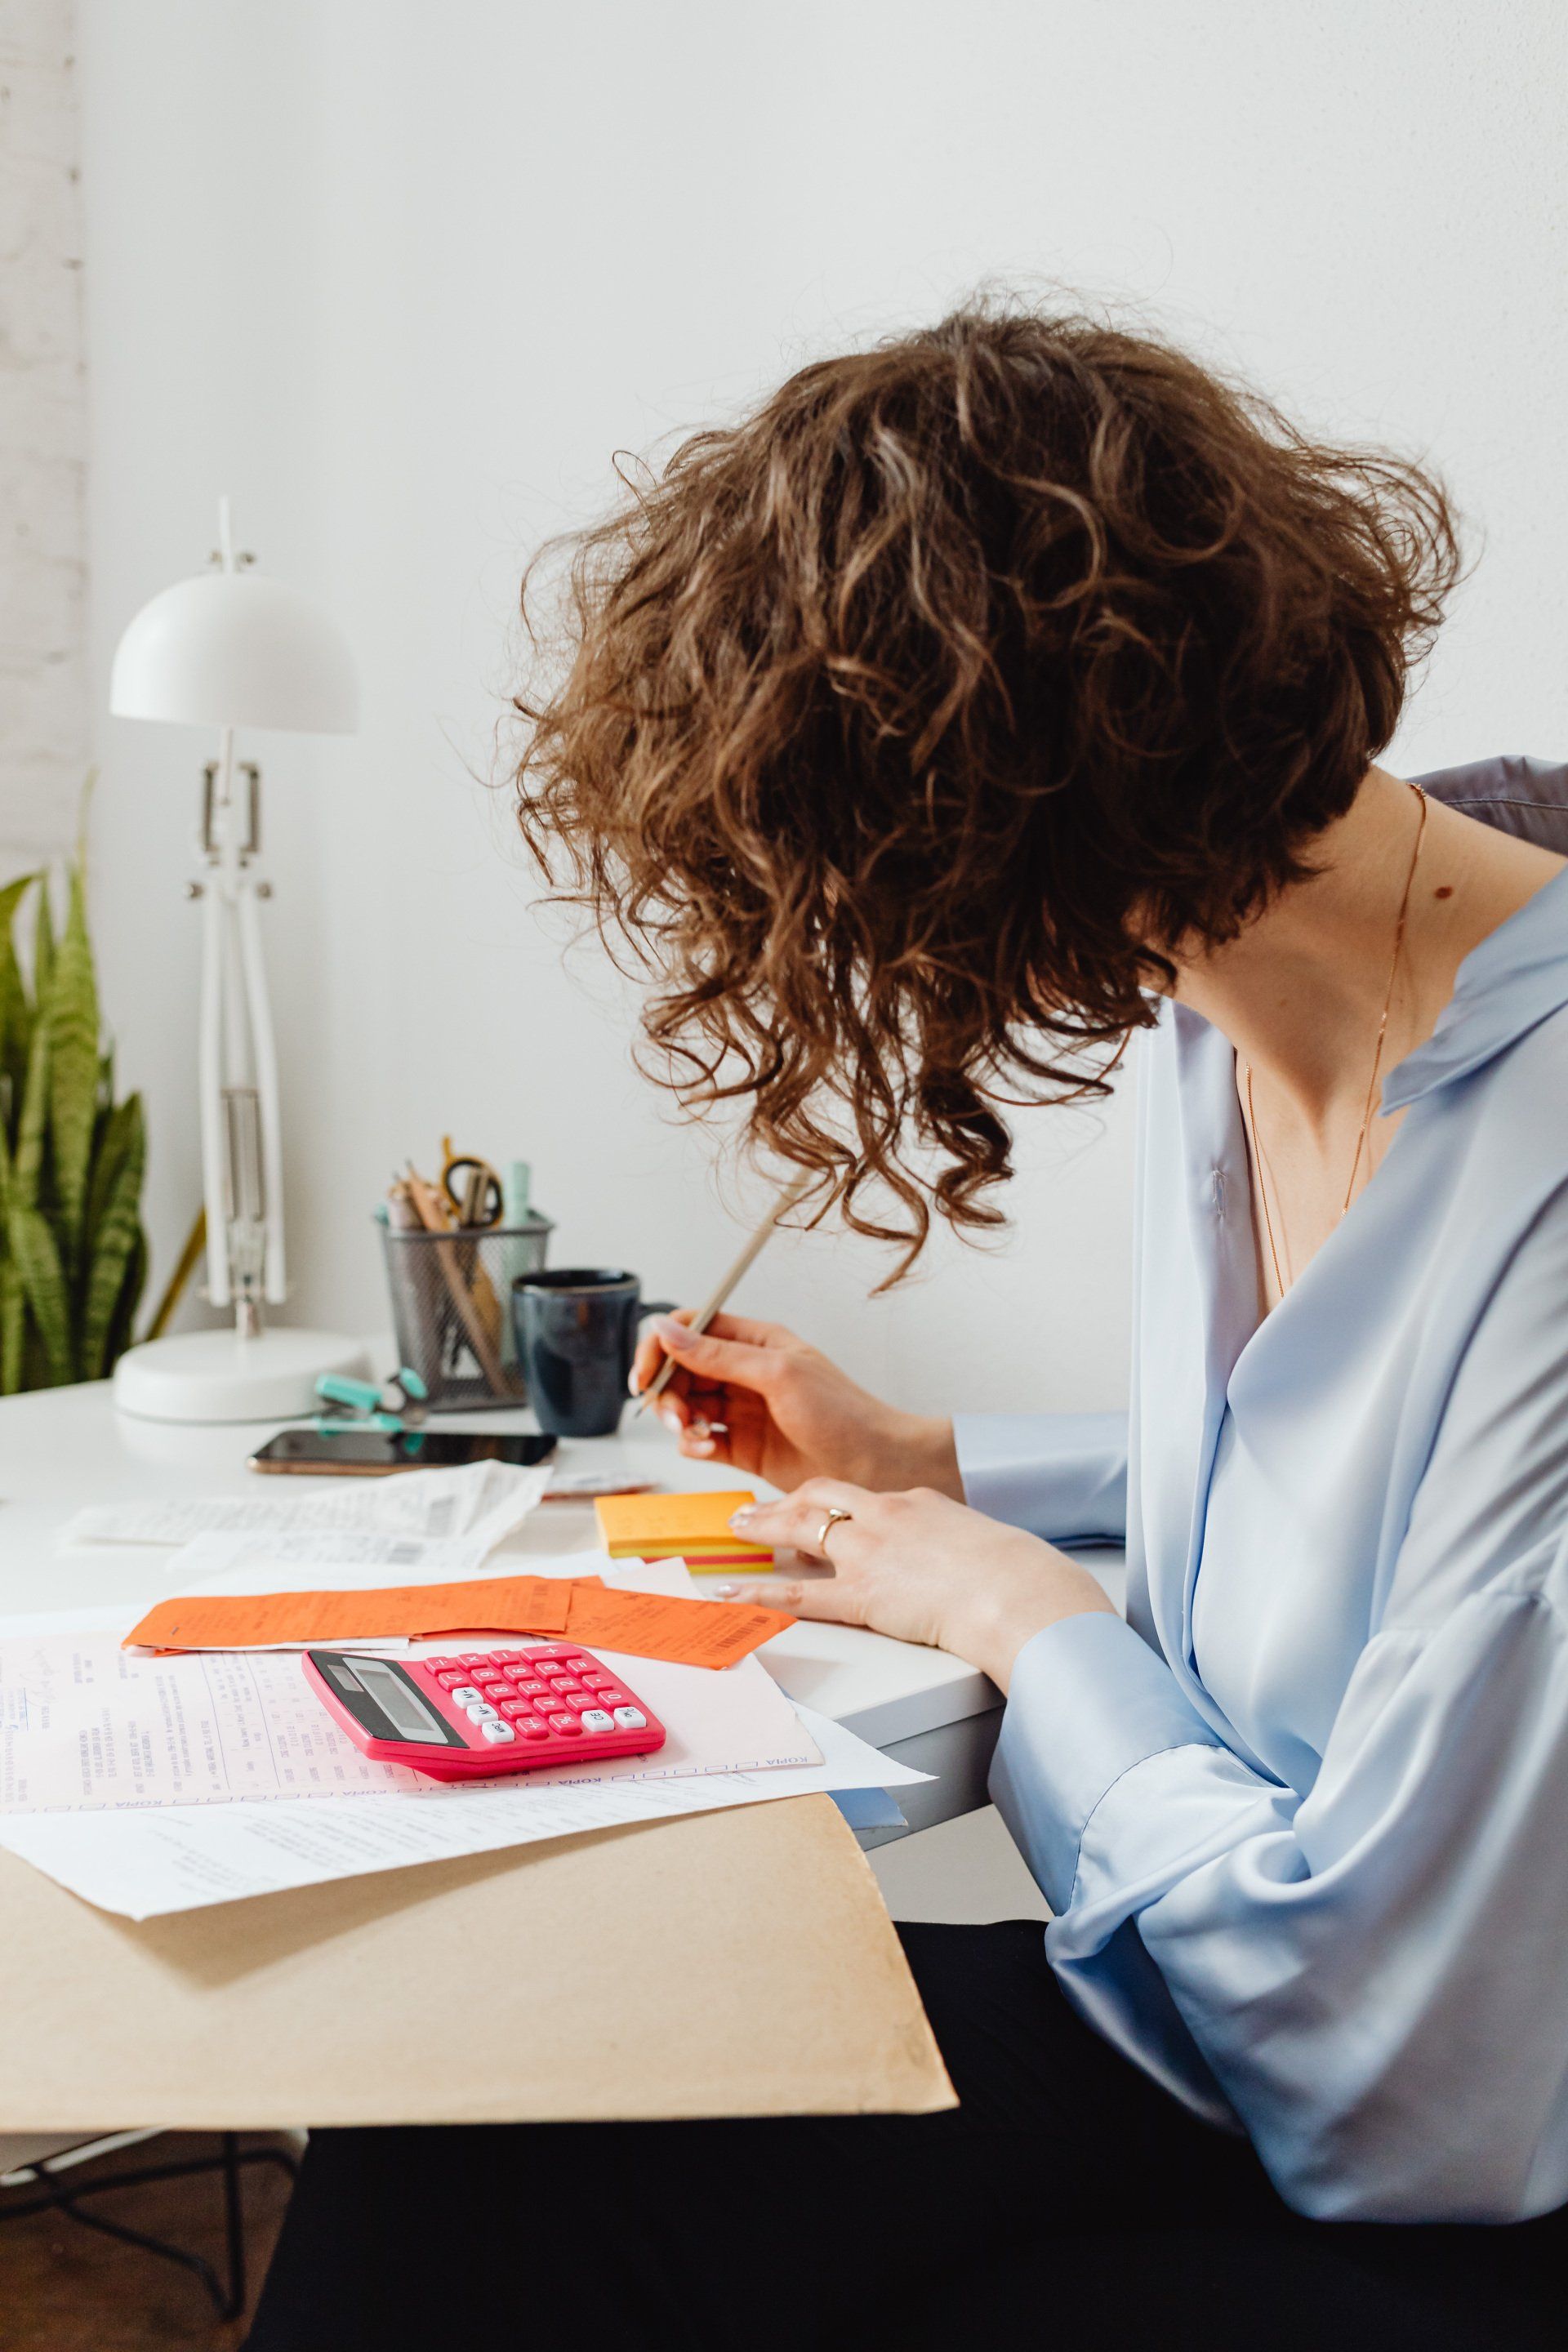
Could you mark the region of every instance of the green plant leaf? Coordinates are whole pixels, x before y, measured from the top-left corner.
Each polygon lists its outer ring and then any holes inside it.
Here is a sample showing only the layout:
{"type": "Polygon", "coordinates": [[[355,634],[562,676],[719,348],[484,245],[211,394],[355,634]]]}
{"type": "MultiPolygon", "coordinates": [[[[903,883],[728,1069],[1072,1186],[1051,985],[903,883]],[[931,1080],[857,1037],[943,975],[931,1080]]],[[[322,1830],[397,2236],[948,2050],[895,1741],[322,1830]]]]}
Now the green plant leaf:
{"type": "Polygon", "coordinates": [[[48,873],[46,869],[37,875],[39,892],[35,918],[32,965],[34,1012],[41,1012],[48,995],[55,954],[55,940],[48,873]]]}
{"type": "Polygon", "coordinates": [[[144,1230],[138,1227],[135,1244],[104,1349],[101,1369],[105,1374],[111,1370],[121,1355],[132,1344],[134,1319],[144,1287],[149,1260],[148,1244],[144,1230]]]}
{"type": "Polygon", "coordinates": [[[103,1110],[99,1118],[84,1223],[84,1244],[89,1253],[121,1170],[134,1143],[143,1150],[143,1112],[140,1096],[133,1094],[121,1103],[103,1110]]]}
{"type": "Polygon", "coordinates": [[[25,1325],[25,1297],[20,1276],[8,1253],[7,1228],[12,1171],[4,1122],[0,1119],[0,1395],[16,1394],[22,1384],[25,1325]]]}
{"type": "Polygon", "coordinates": [[[22,1372],[20,1384],[23,1391],[29,1391],[62,1384],[58,1382],[32,1317],[25,1314],[24,1320],[22,1372]]]}
{"type": "Polygon", "coordinates": [[[47,875],[24,877],[0,888],[0,1394],[55,1384],[107,1370],[130,1339],[147,1266],[147,1247],[138,1212],[146,1156],[143,1115],[138,1097],[115,1105],[113,1053],[100,1049],[97,993],[86,908],[83,860],[78,855],[62,936],[57,937],[47,875]],[[30,956],[16,935],[27,894],[36,889],[30,956]]]}
{"type": "Polygon", "coordinates": [[[8,1207],[7,1230],[11,1258],[20,1276],[30,1315],[47,1362],[50,1381],[57,1384],[70,1381],[73,1371],[67,1284],[55,1235],[46,1217],[36,1208],[13,1197],[8,1207]]]}
{"type": "Polygon", "coordinates": [[[79,1358],[82,1378],[96,1379],[108,1370],[108,1344],[140,1238],[139,1203],[145,1156],[145,1141],[140,1097],[133,1095],[115,1112],[111,1125],[122,1129],[123,1139],[113,1175],[106,1181],[93,1223],[83,1297],[79,1358]]]}
{"type": "Polygon", "coordinates": [[[24,1350],[25,1297],[20,1275],[9,1257],[0,1261],[0,1395],[15,1395],[21,1388],[24,1350]]]}
{"type": "Polygon", "coordinates": [[[82,873],[79,866],[70,872],[68,921],[53,961],[48,995],[39,1008],[49,1032],[49,1143],[67,1264],[74,1268],[78,1257],[87,1192],[100,1075],[98,1001],[82,873]]]}
{"type": "MultiPolygon", "coordinates": [[[[26,1073],[33,1016],[15,948],[14,932],[15,917],[25,896],[38,877],[29,874],[0,888],[0,1090],[8,1079],[12,1116],[19,1103],[26,1073]]],[[[0,1093],[0,1123],[4,1123],[6,1106],[0,1093]]]]}
{"type": "Polygon", "coordinates": [[[16,1122],[12,1170],[13,1205],[36,1206],[38,1198],[47,1116],[49,1027],[47,1020],[41,1016],[34,1020],[27,1066],[16,1122]]]}

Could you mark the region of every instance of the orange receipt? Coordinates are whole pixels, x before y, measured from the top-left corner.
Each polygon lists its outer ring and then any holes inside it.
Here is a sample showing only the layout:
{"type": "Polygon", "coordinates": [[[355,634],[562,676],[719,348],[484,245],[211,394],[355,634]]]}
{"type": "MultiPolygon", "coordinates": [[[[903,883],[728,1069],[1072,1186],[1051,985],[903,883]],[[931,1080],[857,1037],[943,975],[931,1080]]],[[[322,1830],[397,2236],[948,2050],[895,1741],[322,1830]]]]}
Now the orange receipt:
{"type": "Polygon", "coordinates": [[[567,1638],[583,1645],[719,1670],[734,1663],[795,1622],[789,1614],[756,1604],[660,1596],[573,1581],[567,1638]]]}
{"type": "Polygon", "coordinates": [[[123,1638],[123,1645],[168,1650],[225,1650],[392,1638],[434,1638],[468,1632],[561,1635],[590,1646],[715,1669],[729,1666],[795,1621],[782,1612],[750,1603],[727,1603],[609,1589],[595,1575],[575,1580],[523,1576],[445,1584],[376,1589],[173,1598],[158,1602],[123,1638]]]}
{"type": "Polygon", "coordinates": [[[448,1583],[359,1590],[276,1592],[252,1595],[174,1597],[160,1601],[125,1635],[122,1645],[179,1650],[234,1649],[374,1639],[435,1637],[468,1629],[556,1634],[567,1631],[571,1585],[565,1579],[522,1576],[448,1583]]]}

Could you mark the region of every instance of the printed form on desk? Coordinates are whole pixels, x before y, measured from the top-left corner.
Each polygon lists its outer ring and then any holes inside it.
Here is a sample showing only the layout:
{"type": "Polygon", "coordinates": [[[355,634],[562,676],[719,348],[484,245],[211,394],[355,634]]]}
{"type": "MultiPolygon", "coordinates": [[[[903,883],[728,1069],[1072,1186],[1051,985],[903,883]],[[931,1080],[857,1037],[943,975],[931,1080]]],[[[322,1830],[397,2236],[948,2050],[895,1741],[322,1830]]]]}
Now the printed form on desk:
{"type": "Polygon", "coordinates": [[[279,1556],[302,1561],[391,1567],[449,1579],[472,1573],[533,1509],[551,1481],[549,1464],[528,1468],[489,1460],[453,1469],[408,1472],[383,1479],[308,1480],[309,1493],[281,1498],[269,1493],[142,1501],[89,1507],[78,1513],[60,1533],[61,1547],[98,1543],[184,1545],[207,1534],[248,1538],[281,1548],[279,1556]]]}
{"type": "MultiPolygon", "coordinates": [[[[0,1638],[0,1815],[228,1803],[237,1800],[410,1794],[427,1801],[460,1803],[468,1792],[461,1785],[427,1780],[408,1767],[374,1761],[342,1731],[307,1683],[299,1652],[268,1649],[151,1654],[121,1647],[119,1612],[110,1629],[76,1628],[0,1638]]],[[[571,1786],[818,1764],[822,1758],[790,1702],[754,1659],[721,1672],[599,1652],[645,1697],[666,1726],[668,1737],[659,1749],[529,1773],[528,1787],[571,1786]]],[[[440,1643],[411,1644],[409,1656],[438,1654],[440,1643]]]]}
{"type": "MultiPolygon", "coordinates": [[[[658,1752],[462,1787],[424,1781],[405,1768],[376,1765],[343,1737],[306,1687],[297,1654],[277,1652],[139,1658],[119,1647],[126,1612],[101,1609],[62,1620],[13,1619],[0,1625],[0,1843],[90,1902],[136,1918],[356,1874],[675,1815],[818,1791],[900,1788],[930,1777],[890,1761],[831,1720],[790,1705],[754,1657],[720,1674],[647,1660],[616,1662],[657,1707],[671,1736],[658,1752]],[[34,1692],[74,1728],[74,1742],[50,1738],[48,1762],[26,1726],[34,1692]],[[127,1686],[119,1680],[121,1665],[180,1678],[127,1686]],[[117,1740],[111,1760],[103,1750],[106,1695],[117,1740]],[[279,1716],[273,1724],[264,1702],[275,1686],[279,1716]],[[176,1730],[188,1707],[195,1724],[176,1730]]],[[[604,1563],[608,1581],[679,1595],[692,1588],[679,1562],[616,1570],[604,1563]]],[[[254,1556],[205,1589],[262,1584],[254,1556]]],[[[591,1554],[547,1564],[580,1575],[591,1554]]]]}

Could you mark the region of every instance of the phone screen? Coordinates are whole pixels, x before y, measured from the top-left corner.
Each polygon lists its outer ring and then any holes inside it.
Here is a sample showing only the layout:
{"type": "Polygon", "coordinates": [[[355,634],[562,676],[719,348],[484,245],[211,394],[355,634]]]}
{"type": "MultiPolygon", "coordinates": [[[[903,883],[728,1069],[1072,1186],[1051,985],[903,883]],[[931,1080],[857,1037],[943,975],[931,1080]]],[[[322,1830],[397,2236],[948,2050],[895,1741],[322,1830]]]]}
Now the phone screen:
{"type": "Polygon", "coordinates": [[[529,1467],[548,1458],[557,1446],[554,1436],[519,1433],[492,1433],[417,1430],[393,1433],[352,1429],[327,1437],[307,1428],[282,1431],[251,1457],[250,1467],[266,1472],[295,1472],[302,1474],[380,1475],[417,1468],[462,1466],[485,1459],[529,1467]]]}

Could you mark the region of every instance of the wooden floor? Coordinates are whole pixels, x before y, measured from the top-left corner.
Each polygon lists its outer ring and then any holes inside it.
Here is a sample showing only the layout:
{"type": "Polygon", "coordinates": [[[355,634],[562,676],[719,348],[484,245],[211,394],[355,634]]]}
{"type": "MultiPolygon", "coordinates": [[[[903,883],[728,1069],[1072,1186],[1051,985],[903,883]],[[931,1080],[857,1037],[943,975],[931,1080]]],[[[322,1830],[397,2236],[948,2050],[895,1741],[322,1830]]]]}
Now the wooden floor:
{"type": "MultiPolygon", "coordinates": [[[[22,2187],[0,2191],[0,2345],[5,2352],[175,2352],[175,2347],[200,2347],[200,2352],[237,2352],[244,2341],[246,2320],[219,2324],[202,2281],[183,2268],[53,2213],[8,2221],[6,2209],[26,2202],[35,2192],[22,2187]]],[[[221,2176],[209,2175],[86,2200],[87,2210],[199,2253],[223,2276],[225,2257],[221,2176]]],[[[247,2261],[252,2309],[287,2204],[289,2182],[281,2168],[269,2163],[242,2169],[247,2261]]],[[[213,2136],[169,2134],[71,2170],[72,2186],[93,2177],[215,2152],[213,2136]]],[[[246,2147],[266,2145],[266,2136],[250,2135],[246,2147]]]]}

